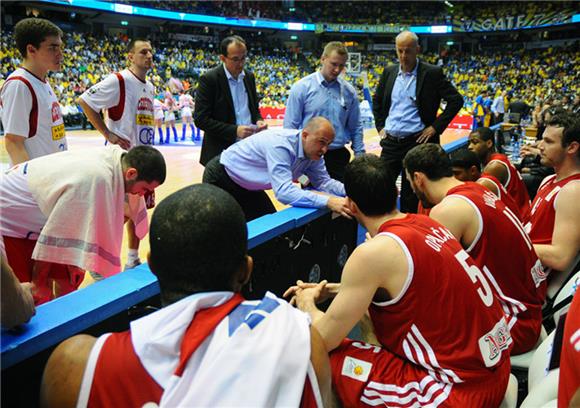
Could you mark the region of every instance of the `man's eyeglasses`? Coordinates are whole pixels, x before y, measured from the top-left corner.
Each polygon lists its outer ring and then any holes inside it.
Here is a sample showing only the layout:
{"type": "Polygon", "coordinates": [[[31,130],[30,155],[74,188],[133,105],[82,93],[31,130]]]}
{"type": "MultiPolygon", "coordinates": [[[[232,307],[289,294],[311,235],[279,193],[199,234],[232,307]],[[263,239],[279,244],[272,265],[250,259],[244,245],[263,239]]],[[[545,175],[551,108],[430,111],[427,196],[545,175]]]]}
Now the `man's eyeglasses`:
{"type": "Polygon", "coordinates": [[[245,55],[241,57],[230,57],[226,56],[224,57],[234,62],[235,63],[243,62],[247,60],[248,59],[248,55],[245,55]]]}

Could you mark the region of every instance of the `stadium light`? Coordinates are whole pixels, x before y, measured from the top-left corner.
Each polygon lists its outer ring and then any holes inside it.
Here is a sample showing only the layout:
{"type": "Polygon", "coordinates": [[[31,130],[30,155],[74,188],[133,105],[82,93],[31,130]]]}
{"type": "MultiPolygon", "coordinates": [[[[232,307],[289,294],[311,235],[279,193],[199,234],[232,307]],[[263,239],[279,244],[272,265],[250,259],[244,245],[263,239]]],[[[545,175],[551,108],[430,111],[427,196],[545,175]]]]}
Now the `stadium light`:
{"type": "Polygon", "coordinates": [[[453,8],[454,6],[450,1],[446,0],[445,1],[445,3],[448,7],[453,8]]]}
{"type": "Polygon", "coordinates": [[[298,40],[298,36],[294,35],[291,35],[290,38],[292,40],[298,40]]]}
{"type": "Polygon", "coordinates": [[[431,26],[430,28],[430,32],[434,34],[446,33],[451,32],[452,27],[450,26],[431,26]]]}
{"type": "Polygon", "coordinates": [[[128,21],[123,20],[122,22],[121,20],[121,25],[124,26],[128,26],[128,21]]]}
{"type": "Polygon", "coordinates": [[[454,41],[448,41],[447,40],[446,45],[454,45],[454,41]]]}

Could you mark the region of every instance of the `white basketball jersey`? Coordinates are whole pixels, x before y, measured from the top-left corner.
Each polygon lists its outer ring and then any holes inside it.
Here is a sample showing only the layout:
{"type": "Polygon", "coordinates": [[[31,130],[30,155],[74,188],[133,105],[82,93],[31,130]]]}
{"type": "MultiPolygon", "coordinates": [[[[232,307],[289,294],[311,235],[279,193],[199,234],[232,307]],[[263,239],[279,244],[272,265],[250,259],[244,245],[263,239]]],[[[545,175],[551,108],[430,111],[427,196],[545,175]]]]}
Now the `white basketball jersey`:
{"type": "Polygon", "coordinates": [[[128,68],[120,72],[109,75],[105,79],[88,89],[81,97],[91,108],[97,111],[106,109],[108,114],[107,125],[111,131],[130,141],[132,146],[152,144],[154,135],[154,100],[155,90],[150,81],[143,81],[133,74],[128,68]]]}
{"type": "Polygon", "coordinates": [[[26,138],[24,145],[30,159],[32,159],[61,151],[67,150],[67,143],[64,124],[59,103],[49,83],[40,79],[30,72],[23,68],[18,68],[8,77],[0,92],[0,103],[2,107],[2,123],[5,134],[14,134],[26,138]]]}

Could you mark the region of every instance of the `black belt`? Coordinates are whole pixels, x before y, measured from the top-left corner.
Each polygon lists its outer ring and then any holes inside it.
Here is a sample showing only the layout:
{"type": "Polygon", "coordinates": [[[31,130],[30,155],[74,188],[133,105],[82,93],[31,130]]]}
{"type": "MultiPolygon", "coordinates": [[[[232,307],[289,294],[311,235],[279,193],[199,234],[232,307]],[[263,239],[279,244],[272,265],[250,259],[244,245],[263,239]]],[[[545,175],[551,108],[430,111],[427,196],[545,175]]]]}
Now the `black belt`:
{"type": "Polygon", "coordinates": [[[424,131],[419,131],[419,132],[403,137],[397,137],[385,132],[385,139],[398,143],[402,143],[405,142],[410,139],[413,139],[419,136],[424,131]]]}

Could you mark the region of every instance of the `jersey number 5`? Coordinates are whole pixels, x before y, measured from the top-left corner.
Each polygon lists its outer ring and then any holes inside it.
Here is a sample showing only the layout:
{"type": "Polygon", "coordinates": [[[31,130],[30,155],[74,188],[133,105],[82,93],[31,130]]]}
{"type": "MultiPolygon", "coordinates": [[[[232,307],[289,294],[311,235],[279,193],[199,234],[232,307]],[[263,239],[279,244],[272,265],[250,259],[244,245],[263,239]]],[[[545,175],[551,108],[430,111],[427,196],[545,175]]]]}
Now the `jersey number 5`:
{"type": "Polygon", "coordinates": [[[475,265],[469,265],[466,260],[469,259],[469,255],[463,250],[462,250],[454,255],[455,257],[470,277],[471,281],[475,284],[479,281],[480,287],[477,288],[477,292],[484,304],[489,308],[493,303],[493,293],[488,282],[480,269],[475,265]]]}

